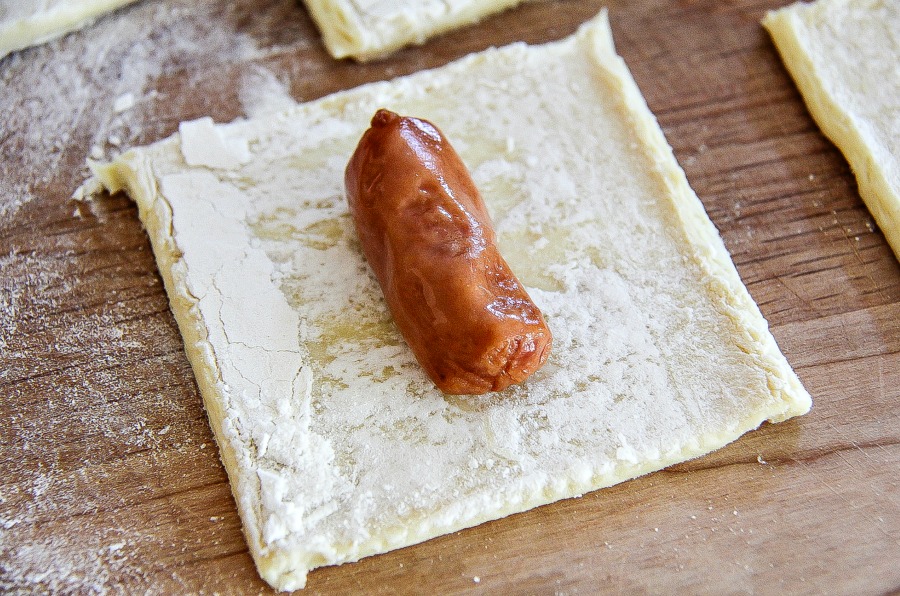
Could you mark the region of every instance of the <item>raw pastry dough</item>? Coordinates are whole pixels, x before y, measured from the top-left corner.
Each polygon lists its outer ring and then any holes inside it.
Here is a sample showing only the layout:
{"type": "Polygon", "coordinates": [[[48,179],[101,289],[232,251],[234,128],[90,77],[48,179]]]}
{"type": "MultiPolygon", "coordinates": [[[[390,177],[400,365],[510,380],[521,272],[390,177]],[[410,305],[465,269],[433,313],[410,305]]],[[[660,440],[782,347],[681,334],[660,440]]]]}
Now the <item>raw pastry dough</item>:
{"type": "Polygon", "coordinates": [[[34,45],[43,43],[85,26],[101,15],[131,3],[136,0],[0,0],[0,58],[12,52],[34,45]]]}
{"type": "Polygon", "coordinates": [[[623,62],[616,54],[605,12],[564,41],[541,46],[518,44],[470,56],[442,68],[342,92],[266,118],[215,126],[209,119],[183,125],[181,133],[148,147],[131,150],[110,164],[92,166],[111,193],[124,188],[139,206],[226,465],[251,551],[264,578],[280,590],[302,588],[309,568],[354,560],[629,479],[713,451],[767,420],[780,421],[807,411],[811,400],[784,358],[623,62]],[[554,335],[554,351],[548,363],[523,385],[481,397],[446,397],[435,390],[394,328],[378,287],[361,254],[343,194],[343,168],[372,115],[381,106],[437,122],[470,168],[491,212],[503,254],[547,318],[554,335]]]}
{"type": "Polygon", "coordinates": [[[762,23],[770,32],[787,68],[800,90],[810,112],[822,130],[844,154],[856,175],[860,194],[896,254],[900,258],[900,3],[895,0],[821,0],[812,4],[798,3],[768,14],[762,23]]]}
{"type": "Polygon", "coordinates": [[[304,0],[323,37],[323,41],[330,54],[336,58],[351,57],[363,61],[383,56],[405,45],[425,42],[427,38],[445,31],[475,22],[484,17],[519,4],[524,0],[304,0]]]}

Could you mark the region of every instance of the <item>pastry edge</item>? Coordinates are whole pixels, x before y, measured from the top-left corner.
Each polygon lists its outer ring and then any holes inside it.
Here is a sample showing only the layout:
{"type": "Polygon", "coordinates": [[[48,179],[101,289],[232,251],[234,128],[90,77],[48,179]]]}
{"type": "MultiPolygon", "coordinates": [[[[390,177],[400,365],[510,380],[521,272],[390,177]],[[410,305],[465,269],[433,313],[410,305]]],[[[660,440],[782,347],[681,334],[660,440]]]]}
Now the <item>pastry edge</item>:
{"type": "Polygon", "coordinates": [[[494,2],[472,2],[467,9],[449,14],[446,18],[432,22],[424,28],[409,27],[402,29],[394,29],[389,37],[381,38],[369,31],[360,20],[358,14],[343,0],[303,0],[321,35],[324,44],[332,58],[339,59],[350,57],[360,62],[365,62],[380,59],[406,46],[422,44],[428,39],[454,29],[475,23],[488,16],[512,8],[526,0],[494,0],[494,2]],[[335,24],[336,19],[340,21],[340,25],[335,24]]]}
{"type": "Polygon", "coordinates": [[[577,35],[590,38],[592,53],[599,73],[618,87],[634,127],[647,149],[658,176],[666,189],[697,261],[717,286],[712,289],[723,301],[727,313],[743,333],[742,349],[757,356],[757,364],[766,371],[770,391],[779,407],[766,414],[765,419],[771,422],[778,422],[807,413],[811,407],[811,397],[782,353],[770,331],[768,324],[743,282],[716,228],[689,182],[624,60],[616,53],[606,9],[598,17],[582,26],[577,35]]]}
{"type": "Polygon", "coordinates": [[[795,27],[800,18],[798,11],[810,9],[813,5],[799,2],[777,10],[768,12],[761,23],[769,33],[785,67],[799,90],[809,112],[822,132],[841,151],[854,173],[860,195],[896,256],[900,260],[900,195],[890,186],[887,175],[865,141],[855,120],[828,91],[817,74],[817,70],[795,27]]]}
{"type": "Polygon", "coordinates": [[[138,0],[101,0],[92,5],[85,6],[83,2],[75,6],[59,8],[45,13],[40,13],[28,18],[7,22],[0,22],[0,58],[17,51],[33,46],[42,44],[89,25],[101,16],[130,4],[138,0]]]}
{"type": "Polygon", "coordinates": [[[186,348],[231,485],[249,548],[261,576],[280,591],[304,588],[308,572],[316,567],[345,563],[411,545],[549,503],[605,488],[715,451],[768,420],[774,423],[807,412],[811,404],[810,397],[778,348],[758,308],[743,285],[724,244],[686,178],[623,60],[615,52],[607,14],[605,10],[580,28],[576,40],[596,63],[598,76],[609,78],[620,90],[630,117],[656,166],[656,172],[668,190],[696,259],[714,280],[732,319],[745,332],[746,350],[756,354],[759,365],[766,370],[774,399],[772,407],[753,411],[727,431],[706,434],[659,459],[633,464],[618,463],[610,472],[575,470],[540,489],[532,490],[487,512],[461,502],[454,512],[385,531],[382,536],[351,545],[334,545],[339,554],[330,559],[317,552],[271,548],[264,546],[257,512],[246,495],[259,495],[259,484],[251,474],[242,472],[238,456],[223,427],[227,405],[216,374],[220,367],[212,346],[206,341],[207,329],[199,313],[197,298],[188,293],[183,280],[184,263],[173,232],[171,206],[160,193],[152,167],[137,151],[129,151],[108,164],[90,163],[95,176],[111,194],[123,189],[137,203],[186,348]]]}

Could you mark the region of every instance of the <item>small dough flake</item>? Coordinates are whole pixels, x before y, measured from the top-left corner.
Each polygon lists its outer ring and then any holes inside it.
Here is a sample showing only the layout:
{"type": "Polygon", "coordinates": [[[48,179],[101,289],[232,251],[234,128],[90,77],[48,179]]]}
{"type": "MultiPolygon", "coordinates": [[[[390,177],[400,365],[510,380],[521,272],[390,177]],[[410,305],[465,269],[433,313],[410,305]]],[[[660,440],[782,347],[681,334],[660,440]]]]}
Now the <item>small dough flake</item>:
{"type": "Polygon", "coordinates": [[[180,123],[179,128],[182,155],[189,166],[205,166],[211,168],[229,169],[237,167],[252,158],[248,150],[246,141],[240,138],[226,139],[215,125],[212,119],[207,116],[196,120],[180,123]]]}
{"type": "Polygon", "coordinates": [[[301,588],[310,568],[352,561],[623,481],[713,451],[766,421],[779,421],[808,411],[811,399],[784,358],[624,64],[615,53],[605,11],[566,40],[540,46],[518,44],[474,54],[442,68],[346,91],[273,115],[213,127],[223,147],[247,147],[248,160],[223,168],[208,162],[186,163],[184,134],[124,154],[109,164],[91,164],[96,174],[110,192],[124,189],[138,204],[228,472],[250,550],[264,579],[281,590],[301,588]],[[343,191],[343,169],[373,114],[380,106],[437,122],[466,162],[491,214],[502,252],[546,318],[555,338],[548,363],[525,383],[485,396],[445,396],[436,390],[398,334],[356,239],[343,191]]]}

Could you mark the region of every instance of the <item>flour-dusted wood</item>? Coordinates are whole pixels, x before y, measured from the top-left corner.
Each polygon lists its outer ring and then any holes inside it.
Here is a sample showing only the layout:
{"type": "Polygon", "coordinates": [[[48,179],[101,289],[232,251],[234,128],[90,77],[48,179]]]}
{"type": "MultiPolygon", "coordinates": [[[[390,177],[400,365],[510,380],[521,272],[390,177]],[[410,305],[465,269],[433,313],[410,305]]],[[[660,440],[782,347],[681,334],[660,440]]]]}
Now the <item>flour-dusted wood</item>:
{"type": "MultiPolygon", "coordinates": [[[[179,122],[209,115],[221,123],[263,106],[247,91],[283,87],[302,102],[339,89],[443,64],[469,52],[522,39],[538,43],[564,37],[601,7],[598,1],[535,2],[363,67],[333,60],[322,50],[315,26],[296,2],[280,0],[142,2],[90,29],[0,62],[4,88],[0,118],[0,237],[0,412],[0,518],[0,582],[5,590],[32,592],[268,593],[249,556],[230,491],[137,209],[122,194],[85,204],[67,200],[88,174],[83,162],[94,144],[113,156],[112,136],[129,145],[147,144],[177,132],[179,122]],[[114,115],[110,106],[127,91],[137,100],[133,109],[114,115]]],[[[643,478],[355,563],[312,571],[306,590],[322,594],[492,591],[594,593],[600,590],[891,593],[900,588],[896,494],[898,386],[900,267],[858,195],[847,161],[818,131],[759,21],[775,3],[693,4],[613,2],[612,24],[616,43],[786,355],[816,400],[811,413],[779,425],[766,425],[709,456],[643,478]]]]}

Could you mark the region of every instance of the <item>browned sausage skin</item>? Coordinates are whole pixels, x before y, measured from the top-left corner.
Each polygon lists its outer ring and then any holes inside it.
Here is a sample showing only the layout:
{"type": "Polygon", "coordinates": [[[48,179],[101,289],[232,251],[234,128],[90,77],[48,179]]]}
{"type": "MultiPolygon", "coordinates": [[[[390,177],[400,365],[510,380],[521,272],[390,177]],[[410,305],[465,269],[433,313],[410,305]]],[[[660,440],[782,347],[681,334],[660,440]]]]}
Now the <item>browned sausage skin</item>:
{"type": "Polygon", "coordinates": [[[426,120],[400,116],[383,108],[376,113],[346,168],[345,181],[349,205],[364,252],[380,284],[396,324],[422,366],[440,390],[449,394],[478,394],[501,390],[528,377],[544,363],[550,351],[551,334],[540,312],[498,251],[488,212],[463,162],[439,130],[426,120]]]}

